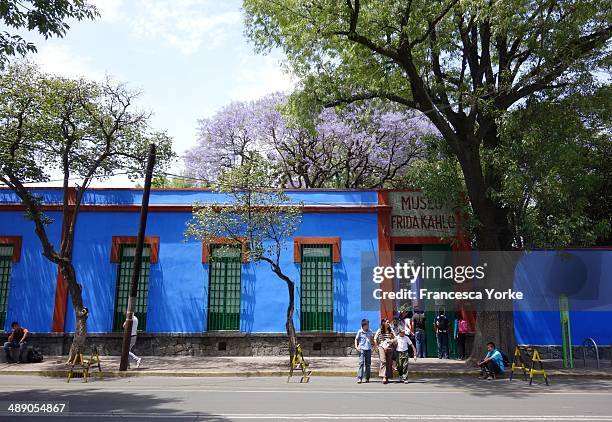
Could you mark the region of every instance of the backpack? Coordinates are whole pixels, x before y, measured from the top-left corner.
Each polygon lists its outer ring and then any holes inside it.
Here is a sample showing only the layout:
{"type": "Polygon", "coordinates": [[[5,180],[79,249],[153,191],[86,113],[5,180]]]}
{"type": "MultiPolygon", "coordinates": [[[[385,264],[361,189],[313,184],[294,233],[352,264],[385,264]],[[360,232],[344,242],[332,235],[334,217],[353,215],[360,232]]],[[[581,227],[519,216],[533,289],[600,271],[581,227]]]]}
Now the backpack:
{"type": "Polygon", "coordinates": [[[44,357],[43,355],[38,348],[33,348],[29,350],[28,349],[27,358],[27,362],[32,363],[39,363],[43,361],[44,357]]]}
{"type": "Polygon", "coordinates": [[[503,360],[504,367],[508,367],[510,364],[509,358],[508,357],[504,352],[500,350],[501,351],[499,351],[502,357],[502,362],[503,360]]]}
{"type": "Polygon", "coordinates": [[[446,316],[444,315],[439,315],[437,319],[437,326],[438,330],[443,331],[447,331],[448,329],[448,320],[446,316]]]}
{"type": "Polygon", "coordinates": [[[414,324],[415,330],[418,329],[425,330],[425,318],[423,314],[417,313],[413,315],[412,320],[414,324]]]}

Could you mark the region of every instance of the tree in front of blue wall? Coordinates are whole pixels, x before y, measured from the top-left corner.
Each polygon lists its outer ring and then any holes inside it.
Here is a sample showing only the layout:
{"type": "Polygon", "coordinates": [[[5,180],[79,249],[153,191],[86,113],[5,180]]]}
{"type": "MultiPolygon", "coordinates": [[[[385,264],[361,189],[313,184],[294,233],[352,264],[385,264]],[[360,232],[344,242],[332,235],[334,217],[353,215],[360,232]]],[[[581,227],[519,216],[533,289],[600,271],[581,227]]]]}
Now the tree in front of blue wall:
{"type": "Polygon", "coordinates": [[[200,239],[208,245],[214,244],[227,245],[235,244],[242,245],[242,255],[244,260],[254,263],[262,261],[270,265],[271,269],[281,281],[285,283],[288,291],[288,304],[286,314],[286,330],[288,338],[290,358],[294,357],[297,342],[296,333],[293,321],[295,284],[283,270],[280,263],[281,254],[286,248],[287,239],[291,239],[301,222],[301,204],[292,203],[283,190],[271,188],[274,177],[271,170],[257,154],[253,153],[250,158],[243,164],[222,172],[217,181],[214,190],[226,196],[226,201],[204,205],[196,204],[193,213],[193,218],[187,225],[186,236],[200,239]]]}
{"type": "Polygon", "coordinates": [[[82,291],[72,260],[76,222],[85,193],[93,180],[103,180],[117,173],[136,177],[142,174],[148,146],[151,142],[157,143],[158,159],[162,166],[172,155],[170,138],[166,134],[151,132],[148,127],[148,113],[132,110],[137,94],[128,90],[125,86],[108,81],[98,83],[85,80],[75,80],[47,75],[29,63],[9,66],[0,76],[0,181],[14,191],[26,208],[26,218],[33,220],[36,234],[42,245],[43,255],[58,266],[66,282],[76,316],[74,340],[70,352],[70,357],[83,348],[86,338],[87,309],[83,302],[82,291]],[[27,184],[51,181],[57,174],[63,188],[62,215],[62,234],[59,244],[54,244],[48,236],[46,228],[51,221],[44,213],[44,200],[27,184]]]}

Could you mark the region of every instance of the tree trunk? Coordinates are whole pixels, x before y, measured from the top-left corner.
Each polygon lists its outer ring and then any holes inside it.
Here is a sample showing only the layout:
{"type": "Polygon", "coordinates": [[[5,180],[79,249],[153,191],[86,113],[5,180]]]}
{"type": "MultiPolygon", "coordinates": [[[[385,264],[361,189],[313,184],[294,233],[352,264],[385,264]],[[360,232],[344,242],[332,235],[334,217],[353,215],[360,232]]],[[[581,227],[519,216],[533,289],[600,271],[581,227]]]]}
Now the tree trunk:
{"type": "Polygon", "coordinates": [[[83,306],[82,293],[82,287],[77,283],[76,274],[72,261],[72,251],[74,240],[76,221],[84,191],[77,192],[73,198],[68,188],[69,173],[65,172],[64,179],[64,189],[61,251],[57,253],[47,234],[45,220],[40,203],[12,172],[7,172],[10,181],[3,180],[19,197],[26,207],[29,219],[35,223],[35,232],[41,243],[43,254],[48,260],[58,265],[64,280],[67,284],[75,313],[75,332],[69,354],[68,361],[73,359],[75,355],[84,350],[86,340],[87,328],[88,309],[83,306]]]}
{"type": "Polygon", "coordinates": [[[75,313],[75,331],[72,344],[69,353],[68,361],[71,362],[78,353],[84,353],[86,341],[87,327],[88,309],[83,306],[82,295],[82,288],[77,282],[74,268],[71,262],[65,262],[60,264],[60,269],[64,278],[68,285],[68,288],[75,313]]]}
{"type": "Polygon", "coordinates": [[[286,322],[286,330],[288,337],[289,344],[289,348],[290,362],[292,362],[293,358],[297,351],[297,338],[295,329],[293,321],[294,307],[294,294],[295,286],[293,282],[287,282],[287,286],[289,295],[289,301],[287,309],[286,322]]]}
{"type": "Polygon", "coordinates": [[[283,273],[279,265],[267,258],[263,258],[266,262],[270,263],[273,272],[281,279],[285,282],[288,290],[288,303],[286,315],[286,321],[285,325],[288,338],[290,365],[297,350],[297,337],[293,321],[295,290],[295,285],[288,276],[283,273]]]}
{"type": "MultiPolygon", "coordinates": [[[[488,300],[486,298],[478,304],[476,319],[476,331],[472,350],[467,363],[473,365],[481,360],[486,353],[486,343],[491,342],[495,343],[497,349],[511,356],[516,342],[514,329],[513,308],[513,301],[509,299],[488,300]]],[[[495,252],[491,253],[481,252],[481,263],[486,262],[489,270],[492,274],[486,277],[484,287],[502,291],[512,288],[517,255],[510,252],[495,252]]]]}
{"type": "MultiPolygon", "coordinates": [[[[498,201],[491,197],[490,190],[496,191],[501,188],[501,180],[489,167],[484,175],[478,143],[465,139],[462,143],[463,148],[459,152],[458,157],[464,176],[470,202],[475,216],[479,224],[475,231],[477,247],[479,251],[491,252],[480,256],[490,261],[488,267],[490,272],[494,272],[494,276],[485,278],[487,288],[506,289],[512,287],[513,275],[509,262],[500,262],[509,257],[502,252],[512,250],[512,231],[508,215],[508,210],[498,201]]],[[[511,301],[494,301],[484,300],[477,311],[476,332],[473,347],[467,363],[473,364],[479,361],[486,352],[486,343],[493,341],[502,350],[508,354],[514,348],[515,338],[511,301]]]]}
{"type": "MultiPolygon", "coordinates": [[[[506,260],[511,258],[509,250],[511,245],[507,240],[505,231],[509,226],[509,221],[500,220],[499,216],[505,213],[500,204],[487,200],[488,204],[480,209],[476,216],[481,221],[485,222],[476,232],[477,247],[480,252],[481,262],[487,262],[489,272],[494,273],[484,279],[486,284],[482,288],[493,288],[504,291],[513,287],[514,267],[506,260]]],[[[486,344],[493,341],[498,348],[510,356],[516,342],[515,338],[513,314],[511,301],[502,300],[496,301],[486,299],[479,304],[476,317],[476,333],[468,364],[474,364],[481,360],[486,352],[486,344]]]]}

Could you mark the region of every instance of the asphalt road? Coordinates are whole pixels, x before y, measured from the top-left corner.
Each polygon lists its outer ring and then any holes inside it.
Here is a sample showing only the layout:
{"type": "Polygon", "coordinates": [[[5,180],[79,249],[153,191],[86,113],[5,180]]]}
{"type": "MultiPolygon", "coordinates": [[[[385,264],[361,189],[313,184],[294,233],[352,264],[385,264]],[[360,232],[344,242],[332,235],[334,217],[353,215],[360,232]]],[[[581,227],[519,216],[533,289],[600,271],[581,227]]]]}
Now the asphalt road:
{"type": "Polygon", "coordinates": [[[612,381],[564,380],[552,380],[551,386],[537,384],[530,387],[524,381],[489,381],[461,378],[414,380],[409,384],[383,384],[379,382],[357,385],[352,378],[313,377],[308,384],[286,383],[286,378],[276,377],[242,378],[194,378],[144,377],[98,380],[93,380],[86,384],[77,379],[68,384],[62,379],[21,376],[2,376],[0,388],[0,420],[13,421],[50,419],[55,421],[150,420],[192,421],[209,420],[223,421],[274,420],[339,420],[477,421],[612,421],[612,381]],[[39,414],[19,415],[7,410],[11,403],[46,403],[51,402],[68,403],[63,413],[52,416],[39,414]]]}

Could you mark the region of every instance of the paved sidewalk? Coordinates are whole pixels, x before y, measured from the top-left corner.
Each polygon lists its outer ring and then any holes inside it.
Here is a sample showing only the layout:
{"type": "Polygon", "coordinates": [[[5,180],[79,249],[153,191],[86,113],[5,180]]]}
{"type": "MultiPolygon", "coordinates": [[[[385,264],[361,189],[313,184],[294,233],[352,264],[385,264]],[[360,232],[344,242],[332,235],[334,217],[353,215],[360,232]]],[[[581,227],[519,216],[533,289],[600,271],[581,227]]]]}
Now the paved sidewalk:
{"type": "MultiPolygon", "coordinates": [[[[140,368],[134,368],[122,373],[118,372],[119,356],[101,356],[103,376],[166,376],[189,377],[238,376],[286,376],[288,372],[288,358],[282,357],[196,357],[190,356],[172,357],[144,356],[140,368]]],[[[410,373],[416,377],[475,377],[479,371],[475,368],[469,367],[462,361],[428,358],[410,362],[410,373]]],[[[43,363],[17,364],[0,363],[0,375],[19,375],[66,376],[69,368],[65,363],[66,356],[46,357],[43,363]]],[[[306,357],[314,376],[356,376],[357,357],[306,357]]],[[[544,367],[550,377],[582,377],[598,379],[612,379],[612,367],[609,361],[603,361],[601,369],[589,368],[582,368],[582,362],[576,362],[578,367],[573,369],[562,369],[560,360],[544,360],[544,367]]],[[[377,377],[379,361],[375,354],[372,359],[372,377],[377,377]]],[[[517,377],[521,377],[520,372],[517,377]]]]}

